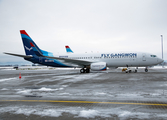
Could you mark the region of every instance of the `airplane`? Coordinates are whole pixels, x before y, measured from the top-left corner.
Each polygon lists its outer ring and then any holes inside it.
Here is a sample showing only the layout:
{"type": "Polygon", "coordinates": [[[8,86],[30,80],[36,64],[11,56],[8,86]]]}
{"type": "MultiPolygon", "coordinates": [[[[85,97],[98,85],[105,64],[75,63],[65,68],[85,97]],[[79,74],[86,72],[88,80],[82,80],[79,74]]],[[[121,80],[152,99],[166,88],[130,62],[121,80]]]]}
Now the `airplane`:
{"type": "Polygon", "coordinates": [[[153,54],[142,52],[121,52],[115,53],[111,52],[103,53],[88,53],[80,54],[72,53],[74,54],[54,55],[53,57],[53,53],[45,51],[40,49],[26,32],[25,30],[20,30],[20,32],[22,39],[23,44],[26,55],[11,53],[4,52],[4,54],[6,54],[24,58],[26,60],[31,62],[35,64],[40,64],[48,66],[56,67],[60,67],[67,68],[65,67],[77,68],[81,68],[79,73],[89,73],[91,69],[92,70],[97,71],[102,71],[107,70],[107,67],[138,67],[145,67],[145,72],[148,72],[148,66],[153,66],[163,62],[163,60],[155,55],[153,54]]]}
{"type": "Polygon", "coordinates": [[[64,47],[66,48],[66,52],[69,53],[73,53],[73,52],[69,46],[67,45],[64,47]]]}

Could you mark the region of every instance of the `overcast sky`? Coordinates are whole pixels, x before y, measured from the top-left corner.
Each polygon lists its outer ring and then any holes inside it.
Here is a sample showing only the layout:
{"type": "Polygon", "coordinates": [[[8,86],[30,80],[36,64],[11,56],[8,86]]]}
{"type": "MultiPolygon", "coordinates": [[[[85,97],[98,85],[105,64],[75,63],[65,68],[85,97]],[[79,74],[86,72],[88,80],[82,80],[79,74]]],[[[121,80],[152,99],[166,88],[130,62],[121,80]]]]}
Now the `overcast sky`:
{"type": "Polygon", "coordinates": [[[65,53],[65,45],[69,45],[75,53],[91,53],[92,50],[94,53],[101,52],[108,52],[135,51],[152,53],[157,55],[161,58],[161,40],[160,36],[162,33],[164,40],[164,59],[167,59],[167,0],[0,0],[0,63],[16,61],[25,61],[21,58],[4,55],[3,52],[10,52],[14,53],[25,54],[21,39],[19,30],[26,30],[30,36],[37,44],[41,49],[52,52],[55,54],[60,53],[65,53]]]}

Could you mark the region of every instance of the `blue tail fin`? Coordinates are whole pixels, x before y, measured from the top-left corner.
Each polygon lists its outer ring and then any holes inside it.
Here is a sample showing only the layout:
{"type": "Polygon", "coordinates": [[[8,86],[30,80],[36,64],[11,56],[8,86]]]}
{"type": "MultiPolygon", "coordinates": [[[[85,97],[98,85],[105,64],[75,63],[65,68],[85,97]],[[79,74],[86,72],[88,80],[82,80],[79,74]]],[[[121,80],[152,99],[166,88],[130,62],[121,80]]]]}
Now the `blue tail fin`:
{"type": "Polygon", "coordinates": [[[20,33],[22,38],[23,44],[25,51],[26,55],[30,55],[45,56],[53,56],[53,54],[49,52],[41,50],[30,37],[26,32],[25,30],[20,30],[20,33]]]}

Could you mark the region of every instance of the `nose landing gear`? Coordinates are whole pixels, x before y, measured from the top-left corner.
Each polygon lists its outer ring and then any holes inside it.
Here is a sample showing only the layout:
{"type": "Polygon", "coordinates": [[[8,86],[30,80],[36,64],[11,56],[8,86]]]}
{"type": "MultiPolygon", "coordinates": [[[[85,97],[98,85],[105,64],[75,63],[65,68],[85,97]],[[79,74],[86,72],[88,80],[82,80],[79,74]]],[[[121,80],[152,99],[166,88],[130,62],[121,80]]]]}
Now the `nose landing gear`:
{"type": "Polygon", "coordinates": [[[146,66],[145,71],[146,72],[148,72],[148,68],[146,66]]]}

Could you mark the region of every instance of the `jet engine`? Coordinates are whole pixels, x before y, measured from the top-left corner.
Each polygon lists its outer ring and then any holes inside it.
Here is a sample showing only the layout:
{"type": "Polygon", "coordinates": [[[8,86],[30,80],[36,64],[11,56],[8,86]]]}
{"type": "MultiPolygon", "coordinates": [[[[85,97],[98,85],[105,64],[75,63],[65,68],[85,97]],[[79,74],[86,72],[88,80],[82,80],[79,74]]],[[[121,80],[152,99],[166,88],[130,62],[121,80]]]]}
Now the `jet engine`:
{"type": "Polygon", "coordinates": [[[98,63],[93,63],[90,65],[90,69],[96,71],[106,70],[107,67],[105,62],[96,62],[98,63]]]}

